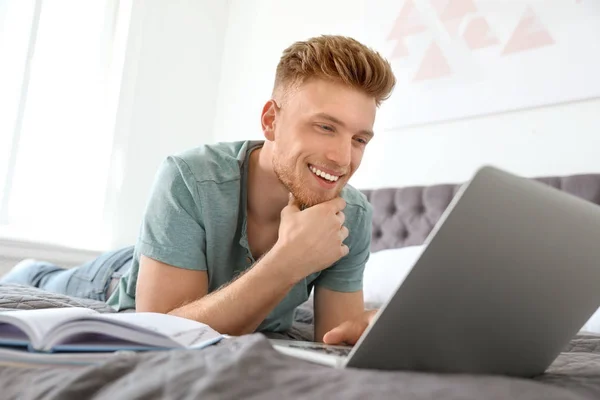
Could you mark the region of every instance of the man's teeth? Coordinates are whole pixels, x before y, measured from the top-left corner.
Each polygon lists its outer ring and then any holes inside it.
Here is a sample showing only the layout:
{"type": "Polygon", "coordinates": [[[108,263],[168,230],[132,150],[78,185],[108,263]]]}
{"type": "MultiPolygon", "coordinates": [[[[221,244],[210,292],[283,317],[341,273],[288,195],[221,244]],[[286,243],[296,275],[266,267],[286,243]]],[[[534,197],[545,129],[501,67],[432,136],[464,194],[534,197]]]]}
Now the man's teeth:
{"type": "Polygon", "coordinates": [[[314,174],[332,182],[334,182],[338,180],[339,178],[339,176],[331,175],[320,170],[312,166],[309,166],[310,169],[314,174]]]}

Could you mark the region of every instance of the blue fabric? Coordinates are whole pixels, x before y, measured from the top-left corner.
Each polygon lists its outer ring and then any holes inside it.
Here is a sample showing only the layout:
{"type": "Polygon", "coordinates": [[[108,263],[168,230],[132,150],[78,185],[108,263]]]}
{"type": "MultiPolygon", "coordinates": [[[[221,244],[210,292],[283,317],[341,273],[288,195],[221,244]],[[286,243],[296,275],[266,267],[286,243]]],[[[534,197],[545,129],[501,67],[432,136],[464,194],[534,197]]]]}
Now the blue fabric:
{"type": "Polygon", "coordinates": [[[66,269],[48,262],[34,261],[22,265],[10,271],[0,279],[0,283],[10,283],[21,284],[36,287],[50,292],[63,294],[71,296],[106,301],[106,292],[112,278],[117,278],[123,275],[131,265],[134,246],[104,253],[92,260],[80,266],[66,269]]]}

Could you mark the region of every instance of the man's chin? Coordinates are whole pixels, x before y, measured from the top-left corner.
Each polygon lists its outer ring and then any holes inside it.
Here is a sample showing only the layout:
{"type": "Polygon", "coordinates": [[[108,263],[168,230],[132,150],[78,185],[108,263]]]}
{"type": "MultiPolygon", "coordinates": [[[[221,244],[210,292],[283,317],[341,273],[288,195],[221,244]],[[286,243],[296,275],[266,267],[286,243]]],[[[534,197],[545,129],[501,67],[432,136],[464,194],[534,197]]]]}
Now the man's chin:
{"type": "Polygon", "coordinates": [[[308,208],[331,200],[339,196],[341,190],[333,194],[324,195],[303,193],[294,194],[294,196],[297,200],[304,208],[308,208]]]}
{"type": "MultiPolygon", "coordinates": [[[[300,180],[292,181],[287,184],[284,183],[287,188],[293,195],[302,208],[308,208],[331,200],[339,196],[347,181],[345,178],[343,182],[338,182],[337,186],[329,190],[316,187],[313,182],[300,180]]],[[[282,183],[284,182],[280,179],[282,183]]]]}

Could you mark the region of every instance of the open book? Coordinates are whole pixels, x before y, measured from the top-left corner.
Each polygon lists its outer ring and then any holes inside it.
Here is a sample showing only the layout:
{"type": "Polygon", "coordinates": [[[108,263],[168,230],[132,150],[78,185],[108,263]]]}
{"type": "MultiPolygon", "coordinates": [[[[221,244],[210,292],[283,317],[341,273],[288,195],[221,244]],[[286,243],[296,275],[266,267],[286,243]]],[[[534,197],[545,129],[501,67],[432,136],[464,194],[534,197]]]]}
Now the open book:
{"type": "Polygon", "coordinates": [[[218,342],[223,336],[205,324],[180,317],[151,312],[103,314],[90,309],[74,307],[76,308],[59,308],[7,311],[0,312],[0,346],[21,348],[34,352],[58,353],[63,352],[111,352],[130,349],[134,351],[185,348],[199,349],[218,342]]]}

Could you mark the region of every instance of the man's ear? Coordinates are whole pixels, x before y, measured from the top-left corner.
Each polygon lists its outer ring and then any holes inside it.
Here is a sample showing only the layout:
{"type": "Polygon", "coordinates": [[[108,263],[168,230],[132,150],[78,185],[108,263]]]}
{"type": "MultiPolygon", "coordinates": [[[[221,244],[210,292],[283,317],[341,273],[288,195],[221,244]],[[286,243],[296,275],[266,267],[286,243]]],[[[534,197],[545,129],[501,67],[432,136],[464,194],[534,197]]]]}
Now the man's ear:
{"type": "Polygon", "coordinates": [[[265,137],[268,141],[274,141],[275,137],[274,133],[275,131],[275,127],[276,111],[278,107],[275,101],[272,99],[267,101],[263,107],[261,118],[262,129],[265,137]]]}

